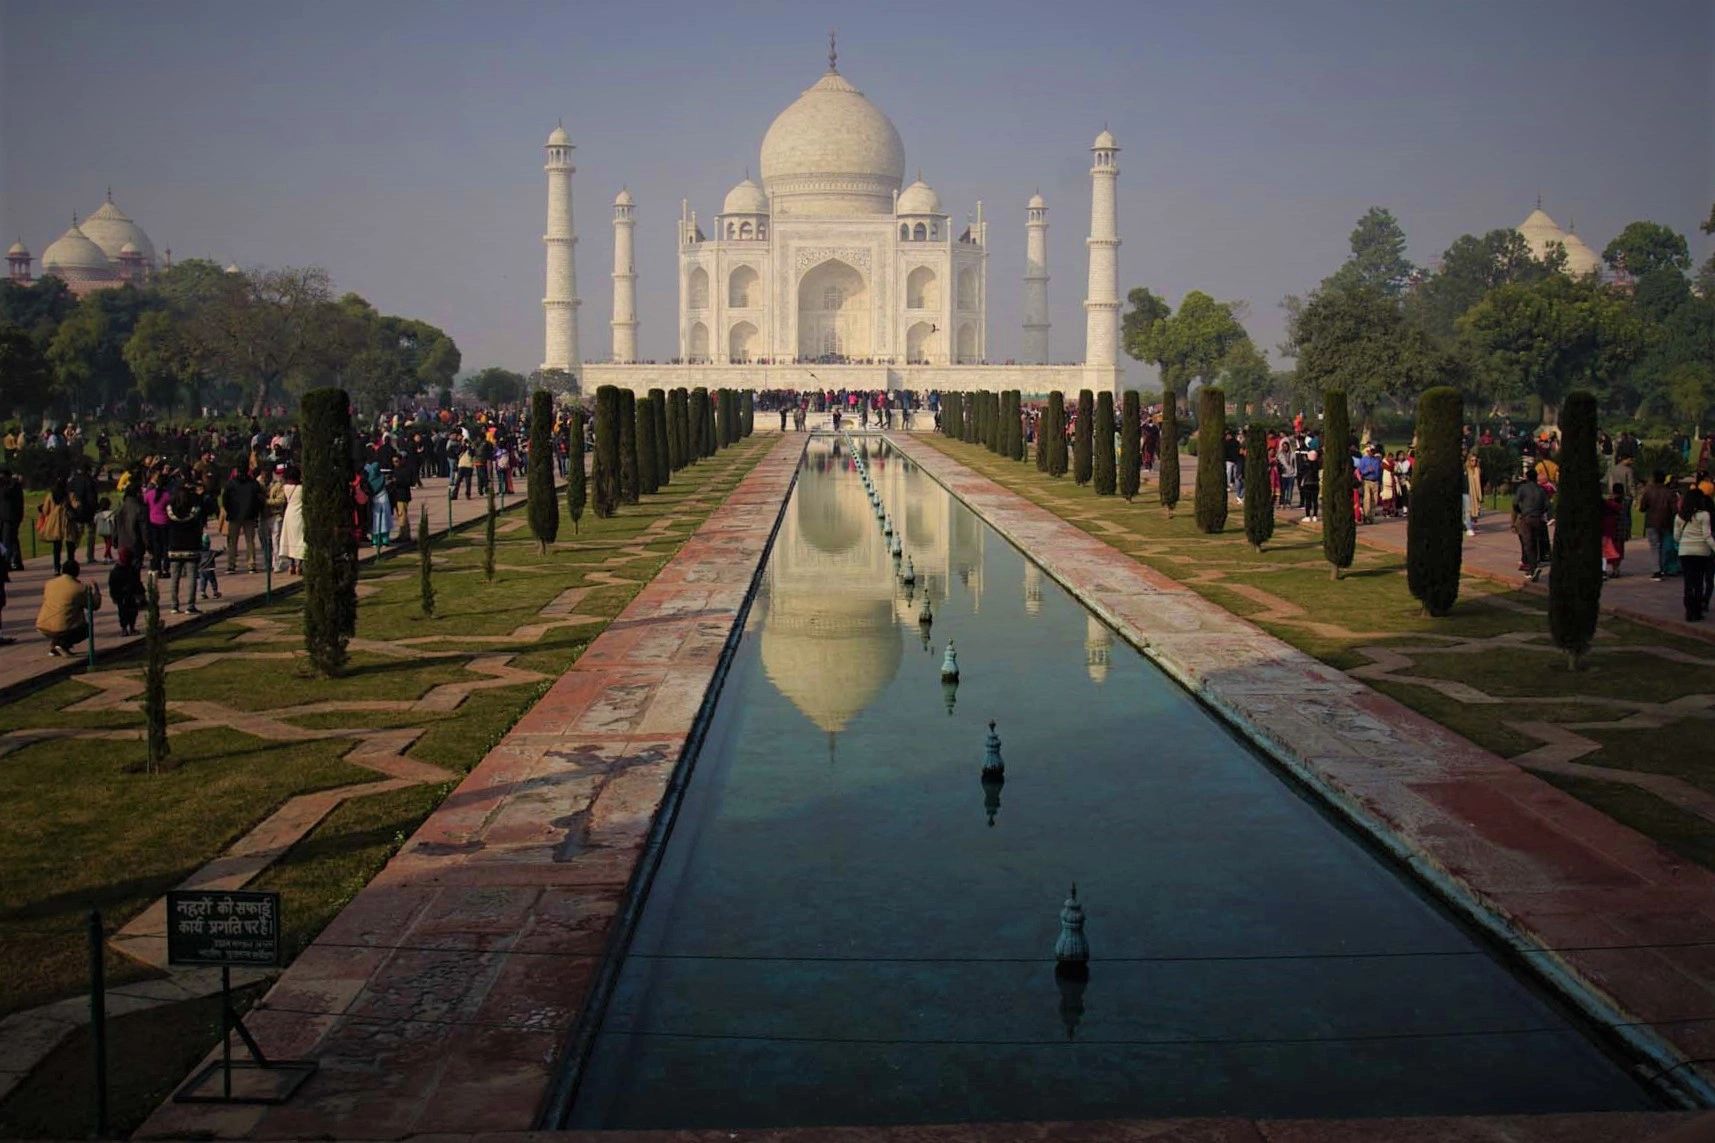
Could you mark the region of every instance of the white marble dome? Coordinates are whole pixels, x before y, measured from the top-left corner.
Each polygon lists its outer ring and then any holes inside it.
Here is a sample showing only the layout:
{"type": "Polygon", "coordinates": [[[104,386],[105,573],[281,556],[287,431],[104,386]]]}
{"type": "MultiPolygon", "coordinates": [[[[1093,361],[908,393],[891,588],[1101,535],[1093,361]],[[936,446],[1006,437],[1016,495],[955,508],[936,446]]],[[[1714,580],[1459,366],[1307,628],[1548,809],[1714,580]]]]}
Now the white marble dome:
{"type": "Polygon", "coordinates": [[[1038,192],[1032,195],[1027,204],[1027,209],[1046,209],[1046,204],[1044,197],[1038,192]]]}
{"type": "Polygon", "coordinates": [[[935,191],[919,177],[899,195],[897,211],[900,215],[933,214],[942,214],[941,202],[935,191]]]}
{"type": "Polygon", "coordinates": [[[112,266],[103,250],[85,234],[75,221],[70,229],[48,246],[41,259],[43,275],[52,274],[69,283],[107,280],[113,276],[112,266]]]}
{"type": "Polygon", "coordinates": [[[20,238],[9,247],[7,254],[10,256],[28,256],[29,252],[22,242],[20,238]]]}
{"type": "Polygon", "coordinates": [[[1518,233],[1524,238],[1535,258],[1542,259],[1547,255],[1552,244],[1565,244],[1566,234],[1550,216],[1538,206],[1527,217],[1517,228],[1518,233]]]}
{"type": "Polygon", "coordinates": [[[546,146],[566,146],[570,145],[570,139],[568,134],[562,125],[557,125],[548,138],[546,146]]]}
{"type": "Polygon", "coordinates": [[[826,216],[892,212],[892,196],[902,185],[905,162],[902,142],[893,122],[837,71],[831,70],[776,117],[766,133],[761,150],[761,179],[772,190],[779,213],[826,216]]]}
{"type": "Polygon", "coordinates": [[[635,204],[633,198],[627,188],[623,188],[616,196],[614,200],[614,206],[631,206],[635,204]]]}
{"type": "Polygon", "coordinates": [[[1117,149],[1117,143],[1114,135],[1105,127],[1096,138],[1091,149],[1117,149]]]}
{"type": "Polygon", "coordinates": [[[1568,231],[1565,235],[1563,241],[1566,251],[1566,270],[1573,275],[1583,276],[1600,270],[1603,265],[1600,256],[1574,232],[1568,231]]]}
{"type": "Polygon", "coordinates": [[[134,245],[146,264],[152,268],[156,265],[156,254],[151,241],[143,230],[117,207],[110,194],[98,209],[84,220],[81,226],[82,232],[103,251],[110,263],[117,262],[126,244],[134,245]]]}
{"type": "Polygon", "coordinates": [[[723,214],[763,214],[768,212],[769,206],[766,193],[754,181],[747,177],[729,191],[725,198],[722,211],[723,214]]]}

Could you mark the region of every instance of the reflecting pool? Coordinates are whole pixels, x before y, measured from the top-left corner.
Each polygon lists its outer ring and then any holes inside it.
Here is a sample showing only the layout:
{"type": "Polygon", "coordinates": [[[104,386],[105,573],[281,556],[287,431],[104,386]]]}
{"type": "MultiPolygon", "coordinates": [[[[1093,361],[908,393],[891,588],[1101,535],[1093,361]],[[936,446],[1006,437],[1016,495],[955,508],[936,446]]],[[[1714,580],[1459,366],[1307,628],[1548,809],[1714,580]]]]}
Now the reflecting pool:
{"type": "Polygon", "coordinates": [[[672,835],[581,1081],[571,1127],[676,1128],[1212,1115],[1323,1116],[1539,1112],[1653,1107],[1652,1098],[1552,1000],[1507,969],[1468,931],[1281,778],[1241,740],[928,477],[877,441],[857,446],[916,578],[908,589],[847,446],[813,440],[672,835]],[[1091,952],[1087,982],[1056,977],[1054,956],[1062,903],[1075,881],[1091,952]],[[988,719],[1001,737],[1005,784],[981,780],[988,719]],[[940,669],[948,639],[956,641],[960,682],[944,688],[940,669]]]}

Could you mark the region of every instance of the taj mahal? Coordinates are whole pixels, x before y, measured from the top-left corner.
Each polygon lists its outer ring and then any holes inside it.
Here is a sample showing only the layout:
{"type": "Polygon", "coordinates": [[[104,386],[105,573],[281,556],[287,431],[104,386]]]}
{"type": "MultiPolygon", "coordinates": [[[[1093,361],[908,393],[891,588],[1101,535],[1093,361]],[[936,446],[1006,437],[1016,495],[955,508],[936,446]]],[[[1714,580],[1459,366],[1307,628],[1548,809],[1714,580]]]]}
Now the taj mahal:
{"type": "Polygon", "coordinates": [[[601,362],[580,353],[573,211],[573,146],[563,124],[548,137],[544,370],[569,372],[585,392],[607,383],[641,392],[653,387],[696,386],[761,389],[962,390],[1017,388],[1029,392],[1119,389],[1123,380],[1119,357],[1118,228],[1116,198],[1118,144],[1106,127],[1093,141],[1084,346],[1080,364],[1049,364],[1047,204],[1038,192],[1025,203],[1024,351],[1018,364],[988,364],[989,225],[979,200],[969,222],[959,227],[921,175],[907,185],[904,145],[892,121],[840,72],[831,37],[826,72],[776,117],[763,136],[758,174],[733,187],[709,226],[684,202],[677,223],[677,354],[672,364],[639,363],[634,242],[638,205],[628,189],[613,201],[611,353],[601,362]]]}

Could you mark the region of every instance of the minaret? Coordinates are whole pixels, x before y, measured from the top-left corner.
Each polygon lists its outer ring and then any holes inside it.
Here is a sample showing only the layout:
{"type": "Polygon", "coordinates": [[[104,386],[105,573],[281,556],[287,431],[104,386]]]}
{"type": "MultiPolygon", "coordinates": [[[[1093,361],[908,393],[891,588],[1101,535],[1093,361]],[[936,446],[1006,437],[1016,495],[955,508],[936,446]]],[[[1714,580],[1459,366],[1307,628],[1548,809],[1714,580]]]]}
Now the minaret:
{"type": "Polygon", "coordinates": [[[637,358],[636,276],[634,266],[633,234],[635,225],[633,197],[623,188],[614,201],[614,253],[613,274],[612,360],[616,363],[632,364],[637,358]]]}
{"type": "Polygon", "coordinates": [[[546,247],[545,338],[544,368],[576,373],[581,365],[578,348],[577,315],[579,300],[576,295],[574,250],[576,242],[573,219],[571,144],[562,124],[551,133],[546,144],[548,184],[547,226],[544,241],[546,247]]]}
{"type": "Polygon", "coordinates": [[[1120,305],[1117,286],[1117,250],[1120,244],[1117,228],[1117,144],[1111,132],[1104,128],[1093,144],[1091,227],[1087,242],[1089,253],[1087,297],[1085,303],[1087,318],[1085,364],[1110,369],[1117,365],[1117,355],[1120,305]]]}
{"type": "Polygon", "coordinates": [[[1027,210],[1026,270],[1024,278],[1024,336],[1023,359],[1026,363],[1047,364],[1048,358],[1049,320],[1047,294],[1047,209],[1043,197],[1037,192],[1029,200],[1027,210]]]}

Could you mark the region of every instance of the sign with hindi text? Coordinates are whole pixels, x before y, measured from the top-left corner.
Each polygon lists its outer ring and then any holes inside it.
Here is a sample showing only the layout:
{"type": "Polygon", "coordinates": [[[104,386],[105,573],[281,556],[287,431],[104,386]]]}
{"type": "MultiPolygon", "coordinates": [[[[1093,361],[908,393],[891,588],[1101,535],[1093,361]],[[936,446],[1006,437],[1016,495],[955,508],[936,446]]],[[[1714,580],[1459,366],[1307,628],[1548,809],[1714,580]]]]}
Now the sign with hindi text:
{"type": "Polygon", "coordinates": [[[281,954],[280,895],[275,892],[176,890],[166,893],[168,960],[169,965],[240,966],[278,966],[281,954]]]}

